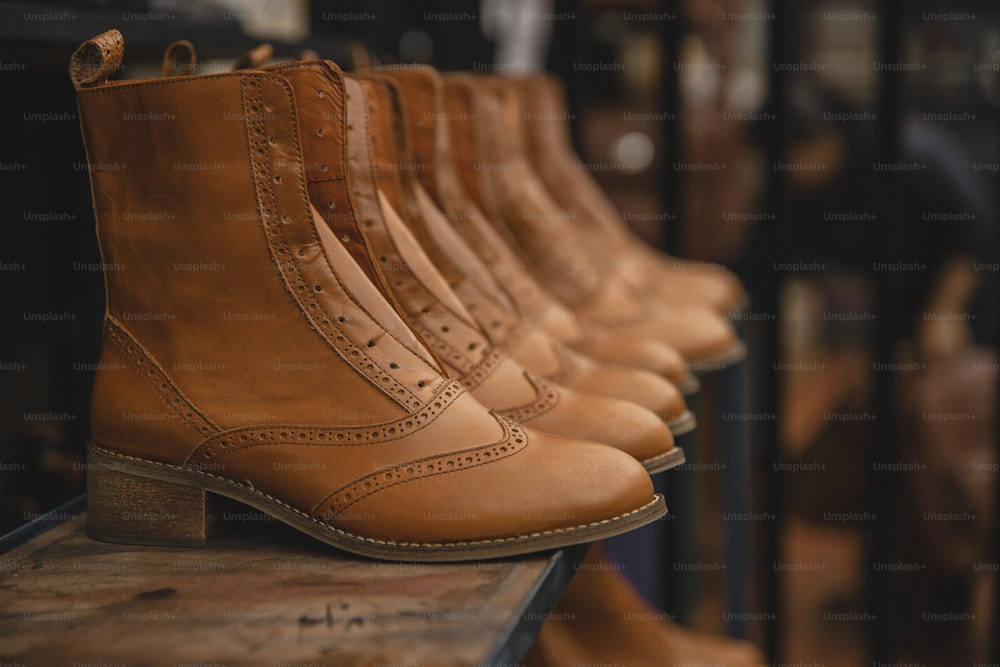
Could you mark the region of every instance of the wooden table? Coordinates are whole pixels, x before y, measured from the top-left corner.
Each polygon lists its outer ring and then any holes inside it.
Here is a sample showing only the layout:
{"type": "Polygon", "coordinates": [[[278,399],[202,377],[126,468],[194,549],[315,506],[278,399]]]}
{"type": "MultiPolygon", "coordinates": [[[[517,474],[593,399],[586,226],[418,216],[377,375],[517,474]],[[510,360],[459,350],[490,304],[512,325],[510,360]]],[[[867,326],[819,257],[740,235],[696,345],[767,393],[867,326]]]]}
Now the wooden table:
{"type": "Polygon", "coordinates": [[[0,664],[26,667],[156,665],[209,667],[243,665],[415,667],[473,665],[513,665],[524,653],[587,551],[586,546],[496,561],[456,564],[385,563],[362,559],[332,549],[254,511],[234,504],[222,535],[207,549],[180,549],[115,545],[93,540],[86,536],[83,498],[4,539],[9,550],[0,555],[0,664]]]}

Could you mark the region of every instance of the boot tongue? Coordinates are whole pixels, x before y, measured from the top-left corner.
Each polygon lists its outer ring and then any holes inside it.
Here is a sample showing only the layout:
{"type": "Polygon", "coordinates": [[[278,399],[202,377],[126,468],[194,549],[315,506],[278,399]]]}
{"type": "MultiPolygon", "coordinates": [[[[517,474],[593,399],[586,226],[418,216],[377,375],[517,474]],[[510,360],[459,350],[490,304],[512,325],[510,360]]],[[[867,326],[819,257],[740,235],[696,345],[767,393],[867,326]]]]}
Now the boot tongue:
{"type": "MultiPolygon", "coordinates": [[[[414,109],[409,92],[415,88],[421,96],[426,81],[433,83],[435,93],[430,128],[410,117],[409,127],[418,135],[433,134],[434,156],[418,160],[421,166],[433,161],[437,169],[438,203],[449,228],[457,233],[475,255],[477,264],[484,269],[489,265],[507,297],[523,312],[532,316],[558,311],[559,340],[577,340],[583,335],[572,316],[541,290],[528,274],[524,259],[512,247],[509,240],[493,227],[467,192],[467,188],[479,188],[478,158],[475,125],[476,115],[470,88],[471,78],[465,75],[441,76],[429,68],[418,70],[393,70],[390,76],[406,85],[407,108],[414,109]]],[[[430,142],[415,140],[415,144],[427,146],[430,142]]]]}
{"type": "Polygon", "coordinates": [[[332,264],[353,295],[367,308],[374,318],[390,333],[432,367],[441,370],[438,364],[392,307],[383,297],[372,283],[365,278],[344,248],[324,221],[315,207],[310,205],[314,223],[324,249],[332,264]],[[345,271],[344,267],[354,263],[353,271],[345,271]]]}
{"type": "MultiPolygon", "coordinates": [[[[425,171],[425,165],[414,159],[411,147],[411,134],[406,126],[408,117],[404,104],[400,87],[392,80],[380,74],[370,74],[361,79],[371,112],[370,127],[372,138],[372,157],[378,182],[378,188],[421,244],[427,240],[424,232],[426,211],[419,198],[418,191],[421,187],[417,174],[425,171]]],[[[422,247],[428,254],[434,266],[449,285],[453,285],[463,277],[448,255],[432,243],[422,247]]],[[[448,294],[443,293],[438,296],[443,300],[447,300],[448,294]]]]}
{"type": "Polygon", "coordinates": [[[411,273],[440,303],[470,326],[475,321],[455,295],[426,254],[423,249],[387,199],[380,193],[386,228],[401,258],[411,273]]]}
{"type": "Polygon", "coordinates": [[[478,290],[509,309],[514,309],[514,305],[508,298],[493,276],[486,268],[469,246],[448,222],[426,191],[418,183],[415,194],[421,213],[422,225],[414,230],[424,246],[434,246],[439,248],[461,275],[461,280],[467,280],[475,284],[478,290]]]}

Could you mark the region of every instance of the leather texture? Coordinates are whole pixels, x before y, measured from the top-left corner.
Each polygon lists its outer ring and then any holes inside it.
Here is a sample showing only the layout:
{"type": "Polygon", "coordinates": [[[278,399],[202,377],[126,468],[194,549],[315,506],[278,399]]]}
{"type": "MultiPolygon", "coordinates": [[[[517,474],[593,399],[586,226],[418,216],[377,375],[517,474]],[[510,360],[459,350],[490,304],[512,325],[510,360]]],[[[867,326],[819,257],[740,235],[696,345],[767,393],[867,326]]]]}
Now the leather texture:
{"type": "Polygon", "coordinates": [[[748,642],[687,630],[665,619],[665,614],[647,604],[632,587],[615,563],[607,559],[602,545],[595,545],[573,578],[524,660],[525,667],[570,667],[578,665],[625,665],[629,667],[702,667],[706,665],[721,667],[761,667],[768,664],[758,649],[748,642]]]}
{"type": "Polygon", "coordinates": [[[539,280],[583,319],[608,326],[619,332],[661,340],[676,347],[692,366],[704,371],[714,370],[744,358],[745,349],[730,325],[707,306],[667,303],[640,293],[621,276],[616,258],[597,253],[586,243],[581,241],[574,214],[559,207],[543,184],[532,171],[522,131],[521,109],[516,91],[497,76],[456,76],[455,84],[464,87],[474,106],[477,151],[480,167],[474,172],[481,182],[482,203],[488,207],[487,217],[520,248],[539,280]]]}
{"type": "MultiPolygon", "coordinates": [[[[356,260],[372,273],[384,276],[383,285],[406,318],[453,378],[457,378],[480,402],[519,423],[557,435],[590,440],[613,446],[632,455],[653,470],[662,469],[664,458],[676,452],[670,431],[656,415],[633,403],[574,392],[526,371],[488,338],[403,220],[400,211],[419,217],[418,204],[412,196],[412,183],[405,178],[416,166],[397,150],[401,141],[394,99],[387,84],[379,79],[348,76],[345,81],[346,147],[349,188],[341,188],[331,184],[329,165],[338,157],[330,142],[303,123],[303,148],[306,164],[319,164],[309,179],[310,196],[319,201],[337,201],[336,210],[357,213],[326,218],[335,236],[356,241],[349,244],[356,260]]],[[[306,117],[314,118],[333,113],[327,97],[316,94],[328,85],[322,79],[332,71],[321,62],[304,62],[276,67],[291,83],[306,117]]]]}
{"type": "MultiPolygon", "coordinates": [[[[485,270],[473,251],[449,224],[416,175],[425,171],[436,172],[437,168],[427,161],[427,147],[433,145],[436,125],[431,115],[431,122],[421,124],[416,120],[437,108],[437,97],[421,95],[421,79],[404,90],[404,85],[413,78],[404,77],[401,84],[394,76],[373,74],[388,87],[395,124],[383,132],[395,134],[398,163],[411,167],[398,170],[402,196],[397,207],[405,212],[408,226],[456,295],[495,346],[502,347],[527,370],[568,388],[596,395],[622,399],[641,405],[667,421],[690,430],[695,423],[677,387],[650,371],[596,362],[556,341],[534,324],[523,319],[492,274],[485,270]],[[417,159],[413,147],[419,144],[424,149],[423,160],[417,159]]],[[[671,432],[678,433],[674,425],[671,432]]]]}
{"type": "MultiPolygon", "coordinates": [[[[385,72],[405,89],[404,106],[408,113],[414,171],[420,187],[459,238],[455,242],[443,237],[442,226],[429,221],[427,234],[454,248],[462,241],[473,255],[470,261],[490,274],[502,294],[487,290],[498,302],[511,302],[523,321],[527,320],[536,332],[542,332],[554,341],[573,347],[606,366],[649,370],[685,388],[685,394],[697,390],[697,383],[687,369],[685,360],[676,350],[662,343],[646,339],[610,334],[599,326],[584,323],[546,291],[528,272],[528,264],[491,225],[466,191],[467,187],[477,188],[480,180],[468,177],[476,167],[473,111],[463,96],[448,96],[440,75],[430,67],[415,67],[385,72]]],[[[507,326],[492,320],[483,328],[498,341],[507,336],[521,337],[525,331],[507,333],[507,326]]],[[[522,356],[520,347],[508,344],[512,356],[530,366],[530,360],[522,356]]],[[[438,218],[433,211],[424,217],[438,218]]],[[[546,374],[543,370],[532,367],[535,372],[546,374]]],[[[431,207],[422,203],[425,213],[431,207]]]]}
{"type": "Polygon", "coordinates": [[[70,78],[73,84],[78,90],[88,85],[103,83],[120,69],[124,51],[124,40],[119,30],[109,30],[81,44],[71,56],[69,70],[70,78]]]}
{"type": "MultiPolygon", "coordinates": [[[[118,170],[90,170],[98,237],[106,272],[107,307],[103,348],[94,386],[91,418],[94,447],[124,464],[163,469],[197,487],[209,477],[228,494],[256,507],[278,507],[297,519],[297,527],[357,553],[390,558],[405,546],[406,558],[468,559],[470,544],[479,547],[478,558],[533,550],[554,535],[571,542],[580,530],[623,531],[622,519],[657,504],[646,472],[630,457],[607,446],[543,435],[489,411],[446,371],[351,257],[352,239],[342,243],[312,205],[306,177],[311,173],[346,180],[343,78],[335,66],[327,65],[313,94],[331,105],[321,123],[302,124],[292,85],[279,73],[256,71],[119,82],[78,89],[81,126],[89,162],[124,165],[118,170]],[[300,152],[305,130],[315,135],[320,131],[335,149],[326,170],[313,171],[300,152]]],[[[121,44],[117,32],[81,46],[87,63],[92,61],[88,45],[121,44]]]]}
{"type": "Polygon", "coordinates": [[[736,276],[717,264],[677,258],[658,253],[634,235],[573,150],[567,124],[568,112],[561,85],[553,76],[527,75],[507,79],[517,91],[522,112],[521,118],[527,151],[533,169],[560,207],[574,216],[581,232],[580,239],[605,255],[615,257],[622,277],[643,293],[654,293],[668,302],[708,305],[722,315],[743,309],[748,297],[736,276]]]}

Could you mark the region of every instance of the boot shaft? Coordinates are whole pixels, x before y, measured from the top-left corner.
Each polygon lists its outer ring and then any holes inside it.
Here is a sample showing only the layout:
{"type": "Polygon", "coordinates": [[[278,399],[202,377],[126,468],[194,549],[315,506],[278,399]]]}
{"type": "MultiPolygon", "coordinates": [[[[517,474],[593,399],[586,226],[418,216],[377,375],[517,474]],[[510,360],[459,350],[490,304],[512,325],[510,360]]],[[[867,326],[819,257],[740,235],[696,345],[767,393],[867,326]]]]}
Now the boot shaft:
{"type": "Polygon", "coordinates": [[[181,428],[191,419],[222,428],[260,420],[261,415],[289,423],[348,420],[375,421],[420,407],[446,382],[431,355],[377,292],[340,245],[321,242],[322,232],[306,194],[296,107],[290,85],[278,75],[253,71],[144,81],[105,82],[120,64],[121,52],[104,48],[121,37],[115,33],[90,42],[74,60],[83,137],[91,164],[118,165],[115,169],[90,171],[102,261],[116,269],[106,273],[108,329],[101,368],[94,382],[94,432],[120,438],[123,418],[134,398],[143,413],[164,415],[181,428]],[[85,59],[102,53],[96,68],[85,59]]]}

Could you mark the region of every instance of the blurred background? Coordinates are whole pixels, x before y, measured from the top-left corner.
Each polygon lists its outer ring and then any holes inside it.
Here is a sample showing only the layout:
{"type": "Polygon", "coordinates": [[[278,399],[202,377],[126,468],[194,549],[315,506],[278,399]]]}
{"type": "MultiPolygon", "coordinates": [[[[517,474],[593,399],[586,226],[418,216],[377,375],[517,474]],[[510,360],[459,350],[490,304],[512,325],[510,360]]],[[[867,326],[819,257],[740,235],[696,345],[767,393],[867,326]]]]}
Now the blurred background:
{"type": "MultiPolygon", "coordinates": [[[[348,68],[370,64],[427,63],[442,69],[487,72],[553,70],[566,84],[569,118],[579,153],[633,228],[651,243],[680,256],[720,262],[738,271],[752,294],[751,310],[738,316],[751,345],[750,412],[732,417],[750,422],[754,484],[752,541],[746,545],[753,615],[742,631],[763,644],[780,664],[842,666],[867,664],[948,665],[997,664],[1000,631],[996,612],[998,439],[995,427],[997,361],[998,187],[1000,176],[1000,6],[995,1],[895,0],[508,0],[399,2],[395,0],[70,0],[59,2],[0,2],[0,79],[7,93],[0,114],[9,128],[0,147],[4,242],[0,248],[0,286],[5,324],[0,331],[0,533],[10,531],[83,492],[89,392],[100,344],[103,285],[74,96],[65,68],[77,44],[113,26],[125,33],[128,77],[157,76],[162,51],[173,39],[191,39],[200,54],[198,73],[225,71],[247,50],[267,39],[281,60],[310,49],[348,68]]],[[[711,631],[726,630],[721,575],[706,565],[722,560],[724,536],[718,498],[724,474],[706,465],[682,509],[696,518],[702,572],[685,573],[690,603],[677,612],[684,622],[711,631]]],[[[700,461],[714,461],[713,438],[704,437],[700,461]]]]}

